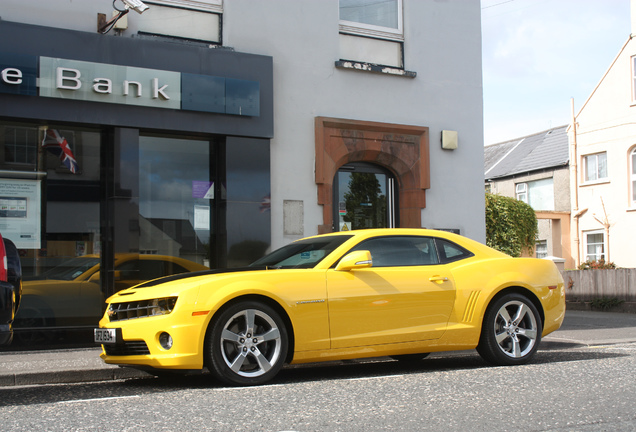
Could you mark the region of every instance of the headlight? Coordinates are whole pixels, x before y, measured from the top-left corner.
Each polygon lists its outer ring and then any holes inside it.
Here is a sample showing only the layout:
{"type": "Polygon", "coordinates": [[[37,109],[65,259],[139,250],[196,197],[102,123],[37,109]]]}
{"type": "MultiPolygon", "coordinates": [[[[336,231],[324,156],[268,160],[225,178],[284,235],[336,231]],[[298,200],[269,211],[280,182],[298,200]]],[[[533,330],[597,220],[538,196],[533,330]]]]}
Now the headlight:
{"type": "Polygon", "coordinates": [[[110,303],[107,313],[111,322],[116,321],[127,320],[167,314],[171,313],[175,306],[177,301],[177,297],[170,297],[164,298],[120,303],[110,303]]]}

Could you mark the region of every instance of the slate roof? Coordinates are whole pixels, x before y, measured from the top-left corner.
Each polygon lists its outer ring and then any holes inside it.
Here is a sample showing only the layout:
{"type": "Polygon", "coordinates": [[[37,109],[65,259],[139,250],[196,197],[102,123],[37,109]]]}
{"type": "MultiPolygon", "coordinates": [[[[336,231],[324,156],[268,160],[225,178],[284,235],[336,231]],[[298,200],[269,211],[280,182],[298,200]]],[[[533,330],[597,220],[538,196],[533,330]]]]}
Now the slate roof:
{"type": "Polygon", "coordinates": [[[485,146],[485,180],[500,178],[544,169],[562,167],[569,164],[569,146],[567,132],[568,125],[547,130],[539,133],[496,144],[485,146]]]}

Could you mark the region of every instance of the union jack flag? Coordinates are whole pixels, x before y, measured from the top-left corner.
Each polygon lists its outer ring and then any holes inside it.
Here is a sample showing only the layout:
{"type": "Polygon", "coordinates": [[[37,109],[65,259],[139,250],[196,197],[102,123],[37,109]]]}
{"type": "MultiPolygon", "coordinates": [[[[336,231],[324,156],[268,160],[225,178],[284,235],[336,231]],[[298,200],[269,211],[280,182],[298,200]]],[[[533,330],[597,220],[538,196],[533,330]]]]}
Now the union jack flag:
{"type": "Polygon", "coordinates": [[[78,169],[78,165],[66,139],[61,136],[57,130],[47,129],[42,143],[42,147],[47,149],[53,154],[59,157],[61,161],[73,174],[77,174],[78,169]]]}

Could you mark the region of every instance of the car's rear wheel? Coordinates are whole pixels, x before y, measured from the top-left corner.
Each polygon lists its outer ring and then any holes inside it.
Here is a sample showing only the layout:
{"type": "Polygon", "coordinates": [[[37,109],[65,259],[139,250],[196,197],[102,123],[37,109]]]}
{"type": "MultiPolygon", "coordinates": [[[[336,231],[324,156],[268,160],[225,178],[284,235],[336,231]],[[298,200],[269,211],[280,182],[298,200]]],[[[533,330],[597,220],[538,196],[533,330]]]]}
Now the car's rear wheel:
{"type": "Polygon", "coordinates": [[[498,365],[515,365],[527,363],[533,356],[538,348],[541,339],[542,329],[542,322],[538,311],[534,304],[526,297],[520,294],[513,293],[502,296],[488,307],[484,318],[480,340],[477,350],[486,361],[498,365]]]}
{"type": "Polygon", "coordinates": [[[263,303],[252,301],[247,301],[232,305],[224,310],[213,323],[206,342],[206,364],[211,373],[223,382],[234,385],[258,385],[264,383],[274,377],[282,367],[286,357],[288,348],[288,339],[286,327],[280,316],[274,309],[263,303]]]}

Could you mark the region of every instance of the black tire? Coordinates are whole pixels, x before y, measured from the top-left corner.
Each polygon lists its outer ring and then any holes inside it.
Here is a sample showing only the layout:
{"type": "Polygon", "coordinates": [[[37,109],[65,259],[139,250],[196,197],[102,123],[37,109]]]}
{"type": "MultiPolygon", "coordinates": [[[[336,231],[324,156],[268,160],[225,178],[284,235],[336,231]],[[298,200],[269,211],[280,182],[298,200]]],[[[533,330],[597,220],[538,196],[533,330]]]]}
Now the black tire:
{"type": "Polygon", "coordinates": [[[391,358],[398,361],[407,363],[420,361],[424,359],[430,355],[430,353],[422,353],[418,354],[394,355],[389,357],[391,358]]]}
{"type": "Polygon", "coordinates": [[[505,295],[498,299],[489,306],[484,317],[480,340],[477,350],[483,359],[490,363],[497,365],[518,365],[528,363],[536,352],[541,341],[542,327],[541,317],[535,305],[525,296],[515,293],[505,295]]]}
{"type": "Polygon", "coordinates": [[[224,310],[220,314],[212,323],[206,339],[205,349],[206,365],[212,374],[218,379],[227,384],[245,386],[262,384],[273,378],[283,366],[287,355],[288,347],[288,337],[285,325],[279,314],[272,308],[262,303],[254,301],[245,301],[230,306],[224,310]]]}

